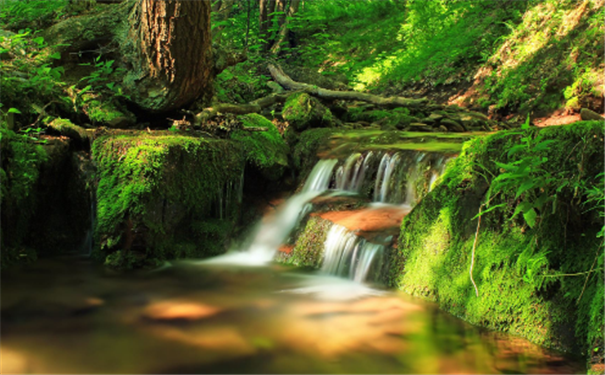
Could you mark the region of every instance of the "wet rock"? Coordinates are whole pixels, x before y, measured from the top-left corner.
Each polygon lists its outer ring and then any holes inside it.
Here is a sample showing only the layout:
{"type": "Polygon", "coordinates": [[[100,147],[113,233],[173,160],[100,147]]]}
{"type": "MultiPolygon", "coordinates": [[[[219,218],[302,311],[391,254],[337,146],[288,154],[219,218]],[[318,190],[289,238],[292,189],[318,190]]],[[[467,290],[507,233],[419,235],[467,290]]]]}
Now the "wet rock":
{"type": "Polygon", "coordinates": [[[158,321],[190,321],[203,319],[215,315],[221,311],[221,309],[217,307],[200,303],[181,301],[163,301],[161,302],[153,303],[145,309],[143,316],[148,319],[158,321]]]}
{"type": "Polygon", "coordinates": [[[120,255],[110,263],[117,263],[118,268],[129,268],[142,265],[153,266],[166,259],[208,256],[224,251],[223,244],[207,234],[232,230],[239,208],[239,193],[245,158],[242,145],[235,141],[207,139],[197,137],[162,133],[133,132],[128,135],[110,135],[98,138],[93,145],[93,157],[98,167],[97,211],[96,238],[100,246],[94,253],[97,258],[104,259],[113,252],[121,250],[120,255]],[[206,224],[214,229],[202,228],[206,224]],[[142,254],[144,259],[139,259],[138,254],[142,254]],[[217,219],[218,223],[208,221],[217,219]]]}
{"type": "Polygon", "coordinates": [[[605,118],[599,114],[591,110],[586,108],[582,108],[580,112],[581,119],[585,121],[592,121],[590,120],[599,121],[603,121],[605,118]]]}

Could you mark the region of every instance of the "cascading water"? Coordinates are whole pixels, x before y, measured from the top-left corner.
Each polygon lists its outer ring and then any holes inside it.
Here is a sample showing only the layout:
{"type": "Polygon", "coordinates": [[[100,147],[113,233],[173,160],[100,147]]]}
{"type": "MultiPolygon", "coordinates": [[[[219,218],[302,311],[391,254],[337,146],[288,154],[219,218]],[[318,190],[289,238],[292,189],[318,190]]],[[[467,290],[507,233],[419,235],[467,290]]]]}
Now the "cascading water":
{"type": "Polygon", "coordinates": [[[334,168],[337,162],[336,158],[319,161],[314,167],[301,192],[291,197],[282,205],[271,219],[264,223],[260,224],[252,241],[245,251],[233,252],[204,262],[209,263],[233,263],[249,265],[259,265],[268,263],[272,260],[278,248],[296,225],[303,215],[304,209],[308,202],[328,189],[334,168]]]}
{"type": "Polygon", "coordinates": [[[384,252],[384,246],[368,242],[364,239],[359,237],[353,232],[342,226],[338,225],[332,225],[327,235],[324,245],[324,260],[321,268],[321,272],[326,274],[340,276],[345,276],[357,282],[363,282],[368,280],[368,275],[371,267],[378,254],[384,252]]]}

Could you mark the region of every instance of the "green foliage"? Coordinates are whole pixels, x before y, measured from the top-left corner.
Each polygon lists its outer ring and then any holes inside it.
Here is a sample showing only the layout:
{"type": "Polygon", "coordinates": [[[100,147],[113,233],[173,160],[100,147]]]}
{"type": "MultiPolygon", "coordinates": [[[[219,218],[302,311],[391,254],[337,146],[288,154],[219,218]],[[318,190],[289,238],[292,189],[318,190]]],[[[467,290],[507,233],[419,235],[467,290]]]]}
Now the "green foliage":
{"type": "Polygon", "coordinates": [[[283,173],[288,164],[288,147],[274,124],[262,116],[257,114],[251,114],[238,117],[242,122],[242,128],[231,133],[231,139],[236,140],[242,143],[246,154],[246,158],[249,163],[257,168],[263,175],[271,180],[277,180],[283,173]],[[263,128],[267,130],[264,131],[258,131],[263,128]],[[247,128],[254,128],[248,131],[247,128]]]}
{"type": "Polygon", "coordinates": [[[64,10],[68,2],[67,0],[55,0],[51,1],[43,0],[0,0],[0,28],[11,30],[17,30],[27,26],[39,28],[46,27],[55,22],[64,14],[64,10]]]}
{"type": "Polygon", "coordinates": [[[18,121],[23,125],[33,123],[35,118],[41,114],[45,105],[51,103],[59,108],[66,109],[66,101],[57,101],[57,98],[64,98],[63,94],[64,84],[61,80],[65,69],[61,66],[54,66],[53,62],[61,57],[56,53],[52,53],[43,37],[33,37],[31,30],[27,29],[15,34],[0,36],[0,54],[7,57],[0,60],[0,68],[4,72],[0,78],[0,91],[2,91],[2,105],[13,108],[21,114],[18,121]]]}
{"type": "Polygon", "coordinates": [[[0,127],[0,147],[2,151],[1,155],[0,176],[0,199],[2,203],[2,268],[14,262],[35,259],[35,252],[22,248],[23,239],[27,235],[26,231],[36,203],[35,187],[38,181],[40,166],[47,160],[47,156],[42,147],[34,142],[31,137],[18,134],[5,128],[4,123],[0,127]]]}
{"type": "Polygon", "coordinates": [[[601,122],[581,122],[569,126],[502,132],[467,142],[461,155],[447,167],[440,184],[403,220],[399,251],[392,263],[391,275],[393,284],[411,293],[437,300],[443,308],[473,323],[522,335],[542,345],[572,349],[574,344],[564,332],[566,326],[575,326],[575,336],[581,350],[587,351],[603,340],[602,323],[603,319],[602,270],[602,240],[596,237],[603,226],[601,214],[603,198],[602,171],[604,167],[602,155],[603,127],[601,122]],[[482,212],[473,275],[479,290],[479,299],[475,295],[468,273],[478,217],[473,217],[489,199],[489,209],[482,212]],[[545,192],[549,199],[542,198],[545,192]],[[519,216],[524,212],[534,213],[519,216]]]}

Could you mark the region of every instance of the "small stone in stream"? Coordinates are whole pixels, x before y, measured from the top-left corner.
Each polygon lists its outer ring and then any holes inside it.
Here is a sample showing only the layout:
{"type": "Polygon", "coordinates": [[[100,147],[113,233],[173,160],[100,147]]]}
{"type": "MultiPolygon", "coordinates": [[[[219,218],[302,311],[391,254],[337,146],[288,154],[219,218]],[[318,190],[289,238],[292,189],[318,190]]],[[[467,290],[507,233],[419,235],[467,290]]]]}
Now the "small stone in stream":
{"type": "Polygon", "coordinates": [[[202,319],[216,314],[221,311],[219,308],[212,306],[199,303],[172,301],[164,301],[155,303],[146,308],[144,314],[145,317],[153,320],[162,321],[185,320],[189,321],[202,319]]]}
{"type": "Polygon", "coordinates": [[[467,130],[459,123],[453,120],[449,119],[445,119],[441,120],[441,125],[444,125],[450,130],[458,132],[463,132],[467,130]]]}
{"type": "Polygon", "coordinates": [[[580,116],[582,120],[587,121],[592,121],[590,120],[599,121],[603,121],[604,117],[597,113],[591,110],[586,108],[582,108],[580,112],[580,116]]]}

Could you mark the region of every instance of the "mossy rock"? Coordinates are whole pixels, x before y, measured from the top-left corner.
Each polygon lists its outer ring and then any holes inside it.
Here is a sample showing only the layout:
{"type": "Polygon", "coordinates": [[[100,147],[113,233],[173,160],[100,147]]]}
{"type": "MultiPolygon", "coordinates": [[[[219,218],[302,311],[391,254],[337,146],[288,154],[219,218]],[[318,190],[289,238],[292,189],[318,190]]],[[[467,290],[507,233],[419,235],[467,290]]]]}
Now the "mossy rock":
{"type": "Polygon", "coordinates": [[[200,257],[214,255],[225,250],[224,246],[218,246],[215,238],[200,230],[200,222],[215,221],[226,222],[225,227],[233,228],[239,213],[238,193],[244,166],[244,153],[240,143],[226,140],[210,140],[198,137],[168,133],[150,134],[142,131],[129,135],[110,135],[99,138],[93,143],[93,157],[98,167],[96,243],[100,246],[95,252],[96,258],[104,260],[111,253],[120,250],[143,254],[140,262],[129,262],[135,265],[153,265],[162,260],[186,257],[200,257]]]}
{"type": "Polygon", "coordinates": [[[288,165],[288,160],[289,148],[280,134],[276,126],[270,121],[258,114],[249,114],[238,117],[242,124],[242,128],[231,133],[231,139],[241,142],[245,152],[248,163],[260,171],[263,176],[268,179],[274,181],[278,180],[283,174],[288,165]],[[258,130],[263,128],[267,129],[263,131],[258,130]]]}
{"type": "Polygon", "coordinates": [[[586,277],[556,277],[590,270],[602,241],[596,236],[603,226],[603,219],[596,213],[603,210],[602,205],[594,209],[595,202],[587,199],[589,189],[604,190],[598,176],[604,169],[603,150],[604,131],[602,122],[581,122],[569,126],[527,129],[524,134],[507,130],[466,142],[461,155],[448,165],[439,185],[424,198],[402,222],[399,248],[390,261],[390,284],[413,294],[436,301],[444,309],[474,324],[523,336],[538,344],[573,351],[592,352],[596,343],[603,343],[603,281],[601,277],[589,278],[586,284],[586,277]],[[544,189],[557,191],[557,197],[539,212],[538,225],[530,226],[521,216],[511,219],[518,203],[524,201],[532,192],[516,197],[517,185],[501,192],[490,201],[490,207],[497,208],[482,215],[480,228],[476,216],[489,186],[485,177],[502,175],[501,163],[511,163],[534,152],[525,146],[522,137],[538,137],[555,142],[535,153],[544,161],[539,168],[557,179],[544,189]],[[477,297],[469,275],[473,247],[475,251],[473,277],[478,289],[477,297]],[[507,152],[517,145],[517,154],[507,152]],[[479,227],[476,247],[475,234],[479,227]]]}
{"type": "Polygon", "coordinates": [[[282,113],[282,117],[297,131],[302,131],[310,128],[329,127],[335,126],[336,120],[332,113],[315,98],[305,93],[298,93],[290,96],[284,105],[282,113]]]}
{"type": "Polygon", "coordinates": [[[1,246],[1,266],[4,268],[17,262],[35,259],[35,252],[31,253],[25,250],[26,246],[24,244],[28,235],[33,228],[30,227],[30,221],[35,211],[38,200],[36,187],[38,182],[41,165],[48,160],[48,156],[41,145],[37,144],[29,137],[17,134],[1,126],[0,131],[1,165],[0,181],[2,197],[1,221],[2,225],[1,246]]]}
{"type": "Polygon", "coordinates": [[[92,95],[85,95],[83,97],[83,101],[82,110],[89,118],[94,125],[103,125],[112,128],[125,128],[132,127],[136,122],[136,117],[129,111],[125,107],[110,100],[105,100],[92,95]]]}
{"type": "Polygon", "coordinates": [[[276,258],[276,260],[282,263],[298,266],[304,266],[316,269],[320,267],[322,263],[324,255],[324,244],[329,230],[333,223],[315,215],[309,217],[306,222],[301,223],[301,228],[296,238],[296,244],[287,252],[279,252],[276,258]]]}

